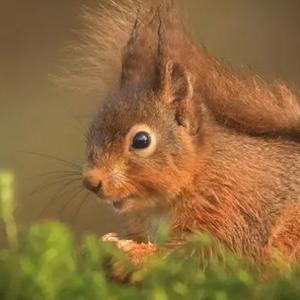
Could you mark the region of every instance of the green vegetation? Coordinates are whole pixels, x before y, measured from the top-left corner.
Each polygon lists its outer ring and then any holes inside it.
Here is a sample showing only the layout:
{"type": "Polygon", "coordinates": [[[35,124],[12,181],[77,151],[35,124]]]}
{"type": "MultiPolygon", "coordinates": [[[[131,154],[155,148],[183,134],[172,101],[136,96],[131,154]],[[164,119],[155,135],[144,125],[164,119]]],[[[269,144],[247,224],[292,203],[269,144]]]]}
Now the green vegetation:
{"type": "Polygon", "coordinates": [[[150,261],[144,269],[133,272],[133,280],[138,281],[143,278],[142,282],[134,284],[121,284],[108,280],[103,267],[108,258],[124,263],[124,267],[131,269],[124,256],[117,251],[109,244],[100,242],[96,236],[87,236],[79,245],[75,245],[71,234],[63,225],[56,223],[50,223],[36,224],[25,230],[17,233],[13,215],[13,197],[11,189],[13,178],[9,173],[2,173],[0,177],[1,216],[5,229],[7,240],[0,249],[0,299],[40,300],[79,299],[152,299],[156,300],[175,299],[214,299],[218,300],[251,299],[300,299],[300,271],[292,271],[282,266],[282,272],[259,271],[259,267],[249,263],[241,261],[229,254],[225,255],[218,245],[205,236],[195,238],[185,246],[164,259],[157,259],[150,261]]]}

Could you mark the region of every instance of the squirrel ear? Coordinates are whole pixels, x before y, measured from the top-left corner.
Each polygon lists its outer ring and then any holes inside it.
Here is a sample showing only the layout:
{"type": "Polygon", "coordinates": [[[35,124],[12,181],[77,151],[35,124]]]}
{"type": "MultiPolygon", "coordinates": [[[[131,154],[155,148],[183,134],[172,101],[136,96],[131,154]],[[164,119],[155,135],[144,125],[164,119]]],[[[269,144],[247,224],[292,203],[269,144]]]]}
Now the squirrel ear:
{"type": "Polygon", "coordinates": [[[183,67],[183,66],[178,63],[172,61],[168,61],[165,66],[164,71],[162,77],[162,86],[163,98],[166,103],[170,104],[179,101],[186,101],[193,97],[193,86],[192,81],[190,76],[183,67]]]}
{"type": "Polygon", "coordinates": [[[185,68],[180,64],[172,61],[168,61],[163,69],[162,75],[161,77],[162,81],[161,90],[161,99],[168,105],[175,108],[175,118],[178,124],[186,128],[190,135],[194,135],[198,133],[200,126],[201,113],[201,109],[199,105],[194,101],[194,84],[191,76],[185,68]]]}

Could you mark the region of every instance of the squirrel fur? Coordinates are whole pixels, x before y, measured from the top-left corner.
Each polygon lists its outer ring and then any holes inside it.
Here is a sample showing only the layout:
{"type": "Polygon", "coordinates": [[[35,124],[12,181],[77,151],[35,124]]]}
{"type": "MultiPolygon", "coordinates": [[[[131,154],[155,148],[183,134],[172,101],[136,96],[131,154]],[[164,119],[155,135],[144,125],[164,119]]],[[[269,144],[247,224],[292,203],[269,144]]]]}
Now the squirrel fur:
{"type": "Polygon", "coordinates": [[[293,265],[300,261],[300,104],[298,95],[279,80],[269,84],[257,76],[235,71],[221,63],[196,44],[183,24],[172,1],[162,1],[158,5],[132,1],[99,1],[99,8],[86,12],[85,19],[89,25],[85,41],[79,51],[84,54],[78,64],[82,70],[88,70],[85,74],[75,73],[82,86],[98,89],[111,68],[118,75],[108,85],[112,89],[101,101],[99,110],[91,124],[87,139],[87,165],[83,173],[85,184],[101,198],[114,205],[119,214],[128,221],[124,230],[135,241],[147,242],[155,233],[158,224],[162,219],[169,222],[171,236],[184,239],[187,234],[208,232],[236,254],[266,261],[271,257],[274,247],[282,252],[293,265]],[[137,132],[147,132],[151,138],[150,147],[140,150],[132,149],[132,140],[137,132]]]}

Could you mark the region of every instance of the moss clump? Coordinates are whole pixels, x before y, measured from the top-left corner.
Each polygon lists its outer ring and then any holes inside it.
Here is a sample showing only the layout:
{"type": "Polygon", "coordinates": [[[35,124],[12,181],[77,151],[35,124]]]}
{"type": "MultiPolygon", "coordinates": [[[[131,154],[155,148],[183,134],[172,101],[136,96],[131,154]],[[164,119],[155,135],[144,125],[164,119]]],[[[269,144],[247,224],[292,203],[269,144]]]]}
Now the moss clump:
{"type": "MultiPolygon", "coordinates": [[[[258,300],[293,299],[300,299],[300,270],[286,270],[272,274],[268,273],[269,280],[262,280],[260,267],[241,260],[221,250],[216,243],[204,236],[196,238],[164,259],[154,259],[147,264],[144,269],[135,271],[131,277],[135,280],[144,277],[143,281],[138,284],[121,284],[108,280],[103,266],[109,257],[128,264],[125,258],[109,244],[103,243],[95,236],[87,236],[79,245],[75,245],[72,235],[66,227],[61,224],[53,222],[36,224],[18,234],[12,230],[6,230],[8,240],[0,250],[0,300],[57,300],[64,299],[68,300],[105,299],[153,299],[157,300],[172,299],[213,299],[217,300],[252,299],[258,300]]],[[[8,209],[2,217],[7,229],[14,224],[12,209],[8,209]]],[[[12,201],[12,197],[4,199],[1,192],[1,206],[13,207],[12,201]]]]}

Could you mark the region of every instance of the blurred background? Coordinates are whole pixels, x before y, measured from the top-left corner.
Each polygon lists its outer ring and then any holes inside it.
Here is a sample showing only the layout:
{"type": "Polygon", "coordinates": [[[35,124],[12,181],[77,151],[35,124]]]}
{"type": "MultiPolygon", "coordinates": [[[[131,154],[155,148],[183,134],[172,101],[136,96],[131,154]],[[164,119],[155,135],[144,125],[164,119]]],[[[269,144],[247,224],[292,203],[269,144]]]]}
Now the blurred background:
{"type": "MultiPolygon", "coordinates": [[[[63,49],[70,41],[76,39],[73,29],[81,29],[80,9],[82,5],[94,5],[96,0],[1,0],[0,20],[0,170],[7,170],[13,173],[14,177],[17,206],[16,216],[19,223],[25,225],[35,220],[50,218],[58,219],[68,224],[79,235],[89,232],[100,234],[115,230],[120,226],[120,222],[110,209],[101,204],[97,204],[93,196],[86,197],[86,191],[79,191],[80,182],[67,186],[71,178],[60,172],[67,172],[73,168],[67,161],[80,165],[84,162],[84,147],[86,127],[97,106],[96,100],[59,87],[48,76],[57,72],[64,57],[63,49]]],[[[279,1],[257,0],[246,1],[232,0],[188,0],[179,2],[186,14],[196,36],[213,54],[235,66],[249,67],[269,80],[277,78],[281,78],[296,87],[300,87],[300,20],[299,16],[300,2],[296,0],[279,1]]]]}

